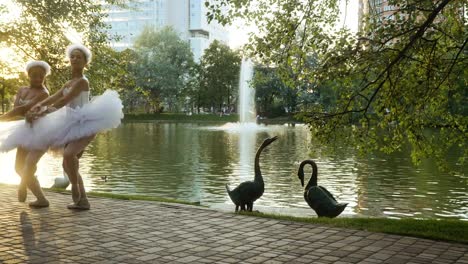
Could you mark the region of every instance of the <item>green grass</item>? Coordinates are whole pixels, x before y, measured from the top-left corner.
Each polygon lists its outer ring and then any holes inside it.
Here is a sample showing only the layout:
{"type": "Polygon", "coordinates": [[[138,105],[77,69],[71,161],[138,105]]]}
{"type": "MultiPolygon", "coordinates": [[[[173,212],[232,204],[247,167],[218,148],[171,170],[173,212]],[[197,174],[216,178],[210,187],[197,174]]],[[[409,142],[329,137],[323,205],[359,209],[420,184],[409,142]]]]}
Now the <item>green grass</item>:
{"type": "Polygon", "coordinates": [[[468,244],[468,222],[454,219],[433,220],[431,219],[424,220],[420,219],[398,219],[376,218],[314,218],[297,217],[272,214],[268,214],[256,212],[243,212],[240,214],[258,217],[307,223],[354,229],[392,234],[409,236],[462,243],[468,244]]]}
{"type": "Polygon", "coordinates": [[[195,114],[190,116],[185,114],[179,113],[162,113],[158,114],[125,114],[124,121],[152,121],[156,120],[165,121],[190,122],[237,122],[239,119],[238,115],[233,114],[229,115],[220,116],[215,114],[195,114]]]}
{"type": "MultiPolygon", "coordinates": [[[[198,202],[191,202],[173,199],[167,198],[139,195],[131,195],[119,194],[99,192],[94,192],[90,191],[92,192],[87,192],[88,196],[95,197],[100,197],[116,199],[125,200],[135,200],[154,201],[159,202],[172,203],[192,205],[200,205],[200,203],[198,202]]],[[[71,192],[67,190],[55,188],[43,188],[43,189],[48,191],[60,193],[71,194],[71,192]]]]}
{"type": "MultiPolygon", "coordinates": [[[[235,114],[221,116],[214,114],[196,114],[189,116],[185,114],[181,113],[158,113],[156,114],[125,114],[124,121],[128,122],[137,121],[157,121],[180,122],[239,122],[239,115],[235,114]]],[[[300,123],[291,116],[283,116],[285,117],[280,117],[263,119],[259,120],[260,123],[267,124],[275,124],[296,123],[300,123]]]]}

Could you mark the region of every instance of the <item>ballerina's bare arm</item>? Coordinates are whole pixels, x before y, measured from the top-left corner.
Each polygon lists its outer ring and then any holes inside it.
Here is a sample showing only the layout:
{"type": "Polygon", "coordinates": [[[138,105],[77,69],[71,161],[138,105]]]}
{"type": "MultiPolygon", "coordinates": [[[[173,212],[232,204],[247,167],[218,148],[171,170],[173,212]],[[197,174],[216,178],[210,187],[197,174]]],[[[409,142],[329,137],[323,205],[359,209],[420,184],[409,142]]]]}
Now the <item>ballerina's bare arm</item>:
{"type": "Polygon", "coordinates": [[[46,114],[53,112],[69,103],[73,99],[81,93],[79,92],[89,90],[89,86],[86,79],[80,79],[69,86],[71,82],[67,82],[62,88],[53,95],[41,102],[41,103],[34,107],[36,111],[35,116],[34,114],[33,119],[36,119],[46,114]],[[70,86],[71,91],[64,95],[64,90],[70,86]],[[49,107],[45,109],[40,110],[42,106],[46,106],[49,105],[49,107]]]}
{"type": "Polygon", "coordinates": [[[14,104],[14,108],[10,111],[1,116],[0,115],[0,120],[2,121],[6,121],[14,119],[15,117],[24,116],[26,115],[29,110],[30,110],[37,104],[48,97],[49,94],[48,94],[47,90],[42,91],[35,96],[26,103],[22,105],[19,105],[19,101],[23,92],[25,88],[21,88],[18,92],[16,96],[16,99],[14,104]]]}
{"type": "Polygon", "coordinates": [[[88,91],[89,89],[89,85],[88,81],[84,78],[82,78],[72,84],[70,91],[63,96],[52,105],[50,105],[56,109],[58,109],[66,105],[78,96],[79,96],[82,91],[88,91]]]}
{"type": "Polygon", "coordinates": [[[17,108],[15,107],[19,106],[22,95],[26,90],[27,89],[29,88],[27,87],[24,87],[20,88],[15,96],[14,108],[17,108]]]}
{"type": "Polygon", "coordinates": [[[52,95],[53,96],[50,96],[36,105],[35,105],[33,109],[30,110],[33,112],[39,112],[42,107],[43,106],[47,106],[59,100],[63,95],[63,90],[65,89],[66,85],[63,87],[52,95]]]}

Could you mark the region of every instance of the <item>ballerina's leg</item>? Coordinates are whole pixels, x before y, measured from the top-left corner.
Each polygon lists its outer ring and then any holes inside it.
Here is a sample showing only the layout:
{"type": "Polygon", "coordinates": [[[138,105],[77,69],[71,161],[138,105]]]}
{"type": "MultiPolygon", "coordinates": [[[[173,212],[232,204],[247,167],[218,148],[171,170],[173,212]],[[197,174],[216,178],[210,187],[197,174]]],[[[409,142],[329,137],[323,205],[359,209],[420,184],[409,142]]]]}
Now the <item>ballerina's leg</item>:
{"type": "Polygon", "coordinates": [[[69,177],[70,181],[72,185],[72,195],[75,193],[78,197],[76,202],[74,197],[74,203],[68,206],[68,208],[73,209],[89,209],[90,207],[86,194],[82,178],[79,172],[79,158],[86,147],[94,139],[95,135],[92,135],[87,137],[76,140],[69,143],[65,146],[63,156],[63,161],[64,169],[69,177]]]}
{"type": "MultiPolygon", "coordinates": [[[[62,166],[64,171],[68,178],[71,185],[71,190],[73,203],[78,203],[78,202],[80,198],[80,192],[78,187],[78,183],[76,178],[73,178],[73,173],[71,177],[70,174],[70,169],[67,164],[67,163],[74,162],[67,159],[65,159],[65,155],[62,162],[62,166]]],[[[70,167],[73,168],[73,166],[70,167]]]]}
{"type": "Polygon", "coordinates": [[[41,157],[44,155],[45,151],[40,151],[32,150],[27,153],[24,166],[22,175],[22,179],[25,181],[27,186],[36,197],[37,200],[28,204],[32,207],[48,207],[49,203],[45,196],[37,179],[34,175],[37,169],[37,164],[41,157]]]}
{"type": "Polygon", "coordinates": [[[77,166],[78,178],[77,176],[78,184],[78,192],[79,194],[83,193],[85,198],[87,199],[85,190],[83,180],[80,173],[79,172],[79,161],[82,156],[84,152],[84,148],[81,152],[76,155],[78,162],[77,166]]]}
{"type": "Polygon", "coordinates": [[[19,185],[18,188],[18,201],[21,202],[25,202],[27,197],[27,188],[26,183],[21,175],[22,173],[22,169],[24,168],[25,160],[28,152],[25,148],[18,147],[16,152],[15,165],[15,169],[16,173],[20,176],[21,180],[19,185]]]}

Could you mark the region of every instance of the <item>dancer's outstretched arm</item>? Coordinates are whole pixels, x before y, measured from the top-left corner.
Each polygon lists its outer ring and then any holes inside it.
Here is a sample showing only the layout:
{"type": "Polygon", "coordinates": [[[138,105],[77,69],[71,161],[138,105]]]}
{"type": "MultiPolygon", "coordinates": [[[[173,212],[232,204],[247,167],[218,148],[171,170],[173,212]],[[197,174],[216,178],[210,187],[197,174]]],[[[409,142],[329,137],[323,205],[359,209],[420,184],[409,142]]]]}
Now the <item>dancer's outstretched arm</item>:
{"type": "Polygon", "coordinates": [[[33,108],[39,107],[37,112],[36,112],[27,118],[29,120],[34,120],[40,117],[55,111],[60,108],[66,105],[81,93],[81,91],[85,91],[89,90],[89,85],[87,79],[82,79],[74,83],[70,88],[71,90],[65,95],[63,95],[63,90],[68,86],[65,86],[52,96],[42,102],[33,108]],[[48,109],[39,110],[42,106],[49,105],[48,109]]]}
{"type": "Polygon", "coordinates": [[[47,106],[54,103],[62,97],[64,87],[63,87],[51,96],[41,101],[37,104],[31,109],[32,112],[36,112],[40,111],[43,106],[47,106]]]}
{"type": "Polygon", "coordinates": [[[42,92],[31,99],[28,103],[19,106],[19,102],[23,89],[29,89],[27,88],[21,88],[18,92],[16,96],[16,99],[14,104],[14,108],[10,111],[1,116],[0,117],[0,121],[8,121],[21,116],[25,116],[28,111],[34,106],[48,97],[48,95],[46,91],[42,92]]]}

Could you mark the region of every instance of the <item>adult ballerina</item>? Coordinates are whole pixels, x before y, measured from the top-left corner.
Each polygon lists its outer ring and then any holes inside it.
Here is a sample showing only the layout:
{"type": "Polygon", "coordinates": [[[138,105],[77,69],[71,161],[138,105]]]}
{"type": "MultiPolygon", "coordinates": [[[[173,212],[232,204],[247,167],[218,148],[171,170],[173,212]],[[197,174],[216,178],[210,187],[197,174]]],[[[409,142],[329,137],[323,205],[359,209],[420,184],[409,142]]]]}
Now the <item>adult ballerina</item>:
{"type": "Polygon", "coordinates": [[[95,137],[96,133],[100,131],[110,129],[118,126],[123,115],[122,110],[123,106],[116,92],[108,90],[102,95],[90,102],[89,98],[90,94],[90,88],[88,79],[84,75],[84,69],[90,63],[92,55],[91,51],[85,46],[78,44],[74,44],[67,47],[66,54],[71,66],[71,79],[59,90],[55,94],[44,100],[34,107],[36,113],[30,117],[31,122],[48,123],[52,125],[46,130],[51,132],[50,136],[44,135],[48,142],[46,143],[52,148],[63,148],[63,160],[62,165],[64,170],[70,179],[73,203],[66,206],[70,209],[89,210],[90,206],[84,186],[82,177],[79,172],[79,160],[85,149],[95,137]],[[41,122],[41,119],[47,120],[41,122]]]}

